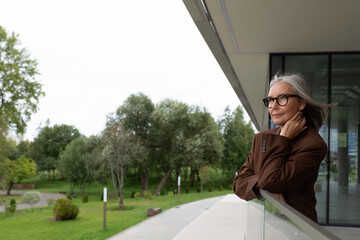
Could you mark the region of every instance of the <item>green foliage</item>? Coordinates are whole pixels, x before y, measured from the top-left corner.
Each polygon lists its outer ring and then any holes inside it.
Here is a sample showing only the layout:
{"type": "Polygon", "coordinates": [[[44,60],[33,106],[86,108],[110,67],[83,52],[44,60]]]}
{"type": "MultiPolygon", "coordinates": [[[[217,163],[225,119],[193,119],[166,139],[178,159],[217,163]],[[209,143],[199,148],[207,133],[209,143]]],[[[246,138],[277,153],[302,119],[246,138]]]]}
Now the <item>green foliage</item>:
{"type": "Polygon", "coordinates": [[[140,197],[140,192],[139,194],[138,192],[134,194],[134,198],[137,199],[140,197]]]}
{"type": "Polygon", "coordinates": [[[186,188],[185,193],[189,193],[189,188],[186,188]]]}
{"type": "Polygon", "coordinates": [[[67,199],[71,200],[72,202],[72,198],[71,194],[67,194],[67,199]]]}
{"type": "Polygon", "coordinates": [[[53,212],[54,216],[56,220],[67,220],[74,219],[78,216],[79,210],[78,206],[72,204],[72,201],[66,198],[60,198],[56,200],[53,212]]]}
{"type": "Polygon", "coordinates": [[[222,185],[219,186],[219,191],[223,191],[224,189],[222,185]]]}
{"type": "Polygon", "coordinates": [[[84,195],[82,199],[83,204],[84,203],[86,203],[90,200],[89,199],[88,195],[84,195]]]}
{"type": "Polygon", "coordinates": [[[153,198],[153,194],[149,191],[144,191],[144,197],[147,199],[152,200],[153,198]]]}
{"type": "Polygon", "coordinates": [[[5,212],[9,214],[11,214],[15,212],[16,210],[16,200],[13,198],[11,199],[9,204],[5,206],[5,212]]]}
{"type": "Polygon", "coordinates": [[[8,189],[8,194],[10,194],[11,188],[13,183],[16,183],[26,178],[30,178],[36,175],[36,166],[35,162],[31,159],[27,158],[23,155],[14,161],[7,159],[5,161],[6,164],[5,167],[7,170],[7,181],[9,186],[8,189]]]}
{"type": "Polygon", "coordinates": [[[26,49],[20,47],[20,42],[16,33],[8,34],[5,29],[0,26],[0,107],[0,114],[11,129],[16,130],[17,133],[25,133],[26,125],[32,113],[36,113],[38,109],[37,105],[40,97],[44,95],[41,84],[35,80],[36,76],[39,74],[37,68],[37,61],[30,58],[30,56],[26,49]]]}
{"type": "Polygon", "coordinates": [[[231,184],[228,185],[228,190],[233,190],[233,185],[231,184]]]}
{"type": "Polygon", "coordinates": [[[208,189],[208,192],[213,192],[213,187],[210,185],[208,189]]]}
{"type": "Polygon", "coordinates": [[[174,196],[174,192],[173,191],[169,191],[171,192],[168,192],[168,196],[170,197],[174,196]]]}
{"type": "Polygon", "coordinates": [[[219,122],[223,136],[225,147],[223,156],[220,167],[222,169],[227,183],[232,181],[235,173],[242,166],[250,152],[253,138],[254,136],[254,131],[251,125],[251,122],[245,123],[243,115],[243,111],[241,107],[237,107],[231,114],[230,110],[227,106],[224,113],[219,122]]]}
{"type": "Polygon", "coordinates": [[[49,174],[49,179],[55,180],[55,171],[57,167],[57,162],[61,153],[69,143],[80,136],[79,130],[72,126],[67,125],[63,124],[58,126],[57,124],[52,127],[49,126],[49,122],[48,125],[42,128],[41,129],[38,135],[30,145],[31,155],[32,158],[35,159],[39,171],[47,171],[49,174]],[[51,176],[50,173],[54,173],[51,176]]]}
{"type": "Polygon", "coordinates": [[[50,199],[46,199],[46,201],[48,205],[48,207],[49,207],[55,203],[55,199],[53,198],[48,198],[50,199]]]}
{"type": "Polygon", "coordinates": [[[135,196],[136,192],[134,191],[132,191],[131,194],[131,198],[135,198],[135,196]]]}
{"type": "Polygon", "coordinates": [[[26,192],[23,197],[23,202],[31,205],[31,208],[33,212],[33,205],[40,201],[40,199],[41,197],[39,192],[29,191],[31,192],[26,192]]]}
{"type": "Polygon", "coordinates": [[[201,192],[201,188],[199,186],[196,190],[196,192],[200,193],[201,192]]]}

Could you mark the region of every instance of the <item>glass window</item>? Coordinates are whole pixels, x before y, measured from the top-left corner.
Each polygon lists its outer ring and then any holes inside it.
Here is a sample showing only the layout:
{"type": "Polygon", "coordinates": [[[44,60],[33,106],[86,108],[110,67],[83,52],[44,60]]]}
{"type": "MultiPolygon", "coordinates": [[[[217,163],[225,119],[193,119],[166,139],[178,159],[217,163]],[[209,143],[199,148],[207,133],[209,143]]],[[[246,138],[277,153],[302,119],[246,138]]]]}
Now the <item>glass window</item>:
{"type": "Polygon", "coordinates": [[[332,54],[331,85],[331,101],[338,104],[331,110],[330,147],[329,145],[330,153],[330,222],[332,224],[360,224],[360,209],[359,166],[360,166],[358,157],[359,151],[360,117],[360,54],[332,54]]]}
{"type": "MultiPolygon", "coordinates": [[[[298,73],[302,74],[307,81],[312,93],[315,100],[322,103],[328,103],[328,94],[329,76],[328,78],[329,54],[325,54],[323,55],[293,55],[285,56],[285,67],[284,71],[287,73],[298,73]]],[[[322,162],[320,166],[318,178],[315,184],[315,188],[317,203],[316,209],[317,209],[319,223],[326,223],[327,182],[326,178],[327,172],[327,168],[326,157],[322,162]]],[[[328,138],[328,130],[327,121],[325,121],[319,132],[323,139],[327,144],[328,138]]]]}

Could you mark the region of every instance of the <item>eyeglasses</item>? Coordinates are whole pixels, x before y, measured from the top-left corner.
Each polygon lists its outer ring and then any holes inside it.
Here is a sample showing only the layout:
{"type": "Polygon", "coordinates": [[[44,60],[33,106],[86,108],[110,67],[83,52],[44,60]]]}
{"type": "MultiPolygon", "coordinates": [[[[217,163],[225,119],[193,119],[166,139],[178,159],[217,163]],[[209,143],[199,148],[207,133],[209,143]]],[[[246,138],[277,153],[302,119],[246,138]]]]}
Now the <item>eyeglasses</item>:
{"type": "Polygon", "coordinates": [[[288,98],[291,97],[296,97],[301,98],[297,95],[289,94],[282,94],[275,98],[269,97],[265,98],[262,100],[265,106],[266,106],[268,109],[270,101],[272,104],[276,98],[277,105],[278,104],[280,106],[285,106],[288,102],[288,98]]]}

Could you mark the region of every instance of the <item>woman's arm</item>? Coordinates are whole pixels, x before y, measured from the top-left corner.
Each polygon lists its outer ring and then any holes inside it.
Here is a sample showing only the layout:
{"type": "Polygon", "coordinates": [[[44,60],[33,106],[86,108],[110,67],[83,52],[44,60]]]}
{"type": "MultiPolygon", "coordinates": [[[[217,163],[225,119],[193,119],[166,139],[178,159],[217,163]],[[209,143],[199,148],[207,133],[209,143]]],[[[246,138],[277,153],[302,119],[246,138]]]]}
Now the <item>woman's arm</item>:
{"type": "Polygon", "coordinates": [[[263,154],[264,163],[259,174],[257,187],[273,192],[280,193],[285,193],[304,184],[309,178],[311,176],[317,175],[318,169],[321,162],[326,154],[327,150],[326,144],[322,140],[314,142],[314,139],[306,139],[309,141],[306,145],[290,156],[289,155],[292,148],[290,139],[282,136],[270,134],[263,134],[263,138],[269,143],[267,153],[263,154]]]}
{"type": "Polygon", "coordinates": [[[235,177],[233,183],[233,189],[236,195],[243,199],[248,201],[257,197],[256,195],[256,191],[257,187],[256,187],[258,180],[258,175],[254,175],[254,162],[253,155],[254,157],[255,140],[256,136],[255,135],[253,142],[252,148],[250,153],[246,161],[242,167],[240,168],[239,172],[235,177]]]}

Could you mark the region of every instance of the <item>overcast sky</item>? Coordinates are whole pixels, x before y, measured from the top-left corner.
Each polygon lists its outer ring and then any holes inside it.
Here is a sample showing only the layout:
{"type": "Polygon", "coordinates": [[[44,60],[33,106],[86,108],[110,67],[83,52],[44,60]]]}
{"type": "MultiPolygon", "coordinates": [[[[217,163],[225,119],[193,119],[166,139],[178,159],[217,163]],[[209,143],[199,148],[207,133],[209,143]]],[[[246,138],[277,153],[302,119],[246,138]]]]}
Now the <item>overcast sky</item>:
{"type": "Polygon", "coordinates": [[[107,114],[115,111],[131,93],[143,92],[156,104],[166,97],[193,105],[199,105],[207,108],[216,120],[228,104],[232,110],[241,103],[196,27],[185,6],[181,0],[136,0],[132,1],[118,0],[99,0],[95,1],[71,0],[52,1],[44,0],[0,0],[0,25],[8,31],[18,33],[22,44],[39,63],[38,68],[41,75],[37,78],[43,85],[46,96],[40,99],[39,112],[32,115],[25,138],[31,140],[37,136],[37,128],[49,119],[51,124],[66,124],[74,126],[87,136],[98,134],[103,130],[107,114]]]}

